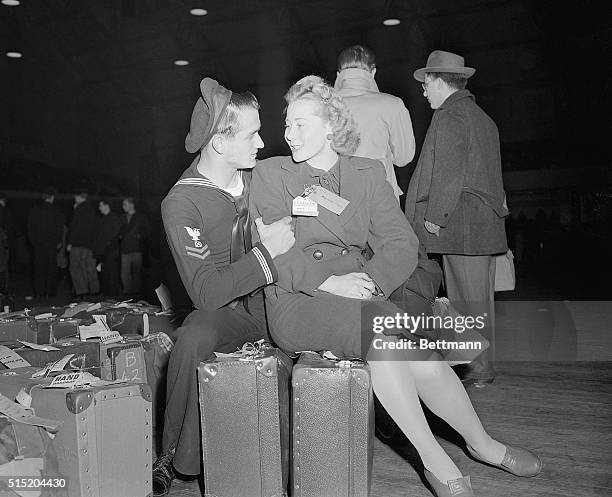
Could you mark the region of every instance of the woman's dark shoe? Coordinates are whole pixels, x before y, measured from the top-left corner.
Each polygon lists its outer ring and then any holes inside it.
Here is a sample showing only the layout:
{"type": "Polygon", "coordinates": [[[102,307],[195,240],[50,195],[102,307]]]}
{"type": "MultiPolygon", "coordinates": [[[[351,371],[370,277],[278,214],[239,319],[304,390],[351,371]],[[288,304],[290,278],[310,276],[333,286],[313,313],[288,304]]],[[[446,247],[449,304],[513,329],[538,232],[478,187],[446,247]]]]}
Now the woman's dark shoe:
{"type": "Polygon", "coordinates": [[[505,454],[500,464],[495,464],[485,460],[471,447],[467,445],[468,452],[477,460],[506,471],[520,477],[533,477],[540,473],[542,469],[542,461],[537,455],[525,448],[507,445],[505,454]]]}
{"type": "Polygon", "coordinates": [[[469,476],[459,478],[454,480],[450,480],[444,483],[437,479],[431,472],[424,468],[424,474],[426,479],[429,483],[436,497],[476,497],[471,487],[470,478],[469,476]]]}
{"type": "Polygon", "coordinates": [[[152,475],[153,497],[166,497],[169,493],[172,481],[176,477],[172,462],[175,452],[174,448],[173,448],[159,456],[153,465],[152,475]]]}

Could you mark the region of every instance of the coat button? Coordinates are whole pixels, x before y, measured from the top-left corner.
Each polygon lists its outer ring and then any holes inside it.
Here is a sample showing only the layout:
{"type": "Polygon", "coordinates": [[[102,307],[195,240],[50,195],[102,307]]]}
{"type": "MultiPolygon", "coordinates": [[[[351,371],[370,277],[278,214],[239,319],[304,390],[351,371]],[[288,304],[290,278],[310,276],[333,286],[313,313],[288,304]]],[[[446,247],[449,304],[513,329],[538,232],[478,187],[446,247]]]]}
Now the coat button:
{"type": "Polygon", "coordinates": [[[340,255],[347,255],[349,252],[347,248],[343,248],[340,253],[340,255]]]}
{"type": "Polygon", "coordinates": [[[323,258],[323,254],[321,250],[318,249],[313,252],[313,258],[316,260],[320,260],[323,258]]]}

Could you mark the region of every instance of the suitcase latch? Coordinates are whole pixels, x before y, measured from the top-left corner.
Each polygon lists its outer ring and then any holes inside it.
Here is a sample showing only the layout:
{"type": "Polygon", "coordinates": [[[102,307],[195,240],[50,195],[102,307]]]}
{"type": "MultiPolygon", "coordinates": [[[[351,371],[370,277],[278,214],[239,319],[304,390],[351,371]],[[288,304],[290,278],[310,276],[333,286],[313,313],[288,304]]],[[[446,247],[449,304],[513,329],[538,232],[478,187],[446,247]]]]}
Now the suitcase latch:
{"type": "Polygon", "coordinates": [[[271,355],[266,357],[256,359],[256,368],[259,372],[265,376],[270,377],[275,377],[277,374],[277,362],[275,356],[271,355]]]}
{"type": "Polygon", "coordinates": [[[218,372],[218,366],[214,364],[207,364],[202,368],[203,374],[202,382],[207,382],[212,381],[217,374],[218,372]]]}

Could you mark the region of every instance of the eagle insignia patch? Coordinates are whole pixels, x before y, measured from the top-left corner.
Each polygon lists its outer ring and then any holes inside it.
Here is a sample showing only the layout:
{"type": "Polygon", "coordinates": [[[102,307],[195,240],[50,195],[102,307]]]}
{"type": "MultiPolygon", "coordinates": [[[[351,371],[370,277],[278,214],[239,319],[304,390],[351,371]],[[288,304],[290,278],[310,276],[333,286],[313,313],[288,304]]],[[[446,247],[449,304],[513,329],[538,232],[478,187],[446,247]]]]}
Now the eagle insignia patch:
{"type": "Polygon", "coordinates": [[[194,228],[186,226],[185,227],[185,228],[187,232],[194,242],[195,247],[200,249],[203,245],[201,241],[199,239],[201,235],[200,232],[200,228],[194,228]]]}
{"type": "Polygon", "coordinates": [[[196,228],[185,226],[184,227],[188,234],[194,243],[194,247],[186,245],[185,247],[187,255],[199,259],[204,260],[210,255],[210,251],[207,244],[205,244],[200,240],[201,232],[200,228],[196,228]]]}

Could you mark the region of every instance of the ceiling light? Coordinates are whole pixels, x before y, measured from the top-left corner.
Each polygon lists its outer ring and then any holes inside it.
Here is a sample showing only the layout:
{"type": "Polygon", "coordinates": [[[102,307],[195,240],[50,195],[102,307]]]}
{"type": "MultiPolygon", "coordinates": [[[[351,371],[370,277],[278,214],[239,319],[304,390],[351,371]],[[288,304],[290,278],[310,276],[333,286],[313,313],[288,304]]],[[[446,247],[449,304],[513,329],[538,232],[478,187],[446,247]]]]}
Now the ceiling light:
{"type": "Polygon", "coordinates": [[[395,18],[388,18],[382,21],[385,26],[395,26],[399,25],[401,21],[399,19],[395,18]]]}
{"type": "Polygon", "coordinates": [[[18,0],[2,0],[1,3],[7,6],[16,6],[20,5],[20,1],[18,0]]]}
{"type": "Polygon", "coordinates": [[[180,66],[185,66],[189,64],[189,61],[185,60],[175,60],[174,63],[175,65],[180,66]]]}
{"type": "Polygon", "coordinates": [[[208,11],[205,9],[199,8],[195,8],[190,10],[190,14],[196,16],[204,16],[208,14],[208,11]]]}
{"type": "Polygon", "coordinates": [[[6,56],[10,58],[20,58],[22,57],[22,53],[18,52],[10,51],[11,52],[6,52],[6,56]]]}

